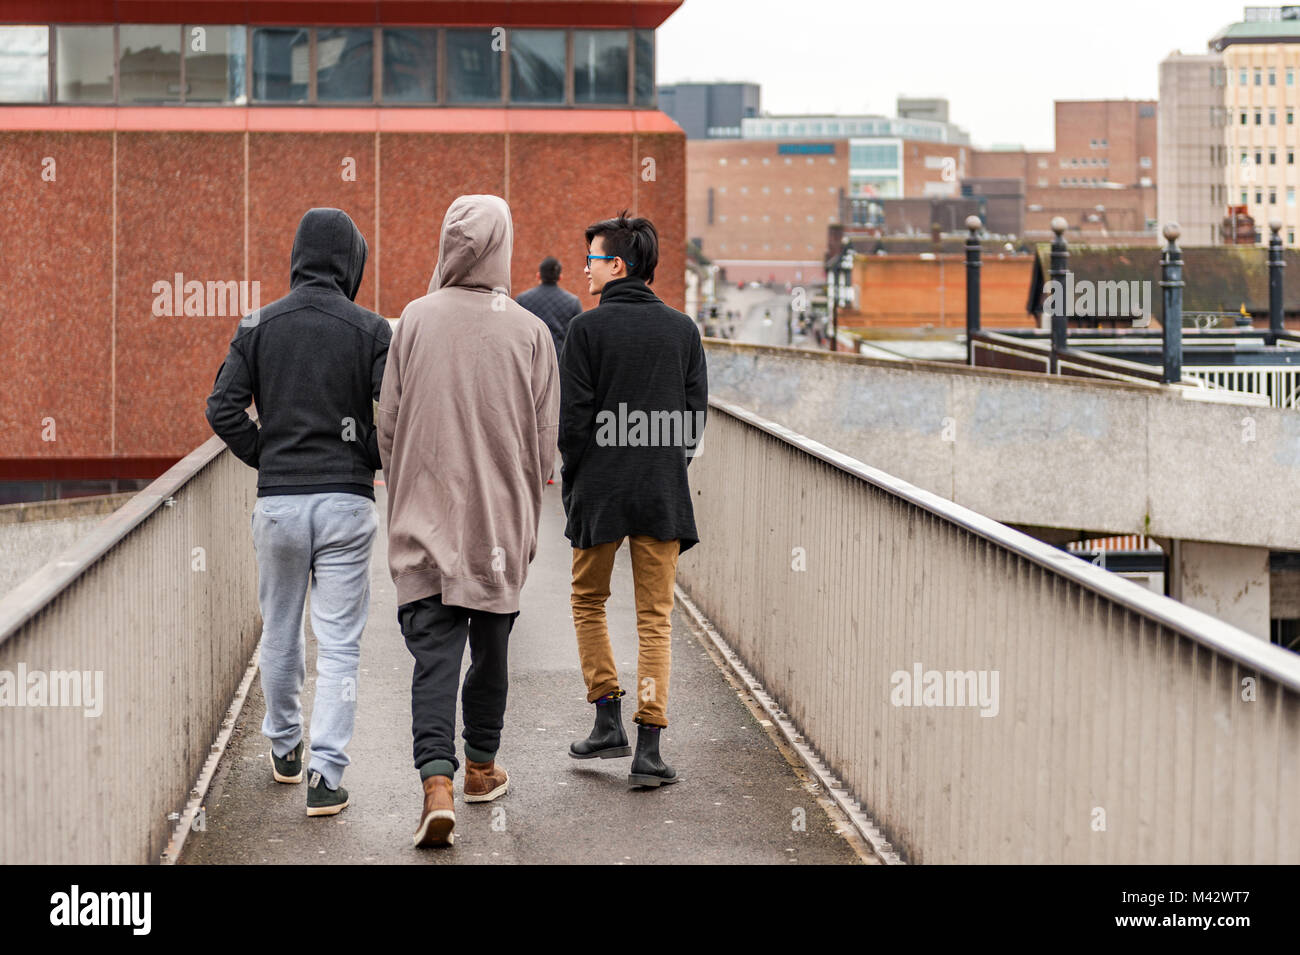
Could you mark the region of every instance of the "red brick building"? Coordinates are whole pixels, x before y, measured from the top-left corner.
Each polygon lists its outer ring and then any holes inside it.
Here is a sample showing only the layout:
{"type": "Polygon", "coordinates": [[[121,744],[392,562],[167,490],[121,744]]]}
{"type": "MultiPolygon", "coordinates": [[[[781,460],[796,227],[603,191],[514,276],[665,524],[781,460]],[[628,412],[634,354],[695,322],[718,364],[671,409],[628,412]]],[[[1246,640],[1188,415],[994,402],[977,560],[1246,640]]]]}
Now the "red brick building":
{"type": "Polygon", "coordinates": [[[1113,100],[1109,101],[1058,101],[1055,105],[1055,150],[1050,152],[975,150],[969,171],[972,179],[1020,179],[1024,185],[1024,236],[1041,239],[1051,236],[1050,221],[1056,215],[1064,216],[1069,224],[1068,238],[1075,241],[1140,243],[1156,241],[1157,129],[1156,101],[1113,100]]]}
{"type": "Polygon", "coordinates": [[[157,315],[158,283],[257,283],[263,304],[287,293],[290,246],[298,220],[312,206],[341,207],[359,224],[371,250],[357,301],[391,318],[428,289],[444,210],[461,193],[494,193],[509,201],[515,224],[512,294],[536,283],[536,265],[549,253],[562,259],[564,286],[591,304],[582,275],[585,225],[625,208],[654,219],[663,244],[654,288],[673,307],[684,306],[685,135],[654,106],[654,32],[682,0],[615,0],[611,2],[234,2],[191,0],[184,5],[58,0],[7,4],[0,10],[0,66],[24,81],[9,84],[0,107],[0,181],[5,182],[6,240],[0,247],[0,311],[5,317],[0,426],[7,439],[0,465],[0,501],[106,488],[103,481],[152,478],[209,436],[203,406],[239,314],[157,315]]]}
{"type": "Polygon", "coordinates": [[[743,139],[689,141],[687,145],[687,235],[700,241],[702,253],[724,268],[730,281],[814,282],[823,280],[828,225],[841,221],[843,201],[849,197],[903,199],[960,195],[960,181],[966,172],[971,149],[966,145],[901,139],[855,140],[842,138],[822,140],[743,139]]]}

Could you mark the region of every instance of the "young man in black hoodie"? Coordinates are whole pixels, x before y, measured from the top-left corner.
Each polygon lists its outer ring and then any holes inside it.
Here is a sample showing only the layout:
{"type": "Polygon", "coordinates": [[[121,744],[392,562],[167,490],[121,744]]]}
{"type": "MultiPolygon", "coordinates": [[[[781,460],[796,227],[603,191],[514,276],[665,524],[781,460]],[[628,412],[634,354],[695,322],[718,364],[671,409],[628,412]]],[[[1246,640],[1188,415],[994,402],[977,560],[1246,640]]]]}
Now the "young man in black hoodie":
{"type": "Polygon", "coordinates": [[[622,214],[587,228],[589,291],[600,296],[599,306],[571,320],[561,359],[560,447],[567,536],[573,547],[571,601],[588,702],[597,705],[592,735],[570,745],[573,758],[612,758],[632,754],[621,718],[621,689],[604,616],[614,558],[624,539],[628,539],[633,573],[638,626],[637,745],[628,784],[656,787],[682,778],[659,755],[659,733],[667,725],[672,607],[677,555],[698,542],[686,471],[702,436],[707,406],[707,375],[702,342],[691,318],[665,305],[650,289],[658,259],[658,235],[651,221],[622,214]]]}
{"type": "Polygon", "coordinates": [[[307,815],[335,815],[348,805],[348,792],[340,785],[355,716],[360,638],[368,615],[370,553],[377,526],[373,481],[381,464],[371,408],[379,396],[392,332],[388,321],[354,303],[366,261],[366,242],[350,218],[339,209],[315,208],[303,215],[293,244],[289,295],[242,318],[206,406],[208,423],[242,461],[258,470],[258,501],[250,519],[259,567],[259,599],[264,625],[259,663],[266,706],[263,732],[271,742],[273,779],[284,784],[302,781],[303,734],[300,696],[305,677],[304,602],[310,576],[312,627],[318,643],[316,696],[312,716],[307,815]],[[251,400],[256,406],[261,428],[245,413],[251,400]]]}

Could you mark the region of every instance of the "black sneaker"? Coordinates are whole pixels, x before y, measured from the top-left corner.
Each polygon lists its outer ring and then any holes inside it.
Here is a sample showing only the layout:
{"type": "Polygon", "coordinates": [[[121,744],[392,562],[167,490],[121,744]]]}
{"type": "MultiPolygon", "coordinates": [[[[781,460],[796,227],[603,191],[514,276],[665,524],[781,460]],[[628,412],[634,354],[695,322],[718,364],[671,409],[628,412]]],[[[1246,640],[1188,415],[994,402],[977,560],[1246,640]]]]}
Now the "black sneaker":
{"type": "Polygon", "coordinates": [[[283,757],[277,757],[272,749],[273,777],[278,783],[295,784],[301,782],[303,777],[302,766],[303,740],[296,747],[283,757]]]}
{"type": "Polygon", "coordinates": [[[330,789],[319,772],[313,770],[310,774],[307,795],[307,816],[324,816],[337,814],[350,804],[347,790],[341,786],[336,789],[330,789]]]}

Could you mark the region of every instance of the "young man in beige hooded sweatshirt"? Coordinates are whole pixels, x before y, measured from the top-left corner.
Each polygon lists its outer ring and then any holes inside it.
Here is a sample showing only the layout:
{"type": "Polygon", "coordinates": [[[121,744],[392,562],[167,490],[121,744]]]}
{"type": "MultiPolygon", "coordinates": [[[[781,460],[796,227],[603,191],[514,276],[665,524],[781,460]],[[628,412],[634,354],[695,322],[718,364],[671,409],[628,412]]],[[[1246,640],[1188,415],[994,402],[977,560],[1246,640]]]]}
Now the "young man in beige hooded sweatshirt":
{"type": "Polygon", "coordinates": [[[424,787],[424,807],[414,839],[416,846],[451,845],[455,820],[452,781],[458,767],[453,736],[457,687],[465,643],[470,644],[471,664],[461,690],[466,762],[465,802],[488,802],[507,792],[508,774],[495,762],[506,706],[508,637],[519,610],[519,594],[536,549],[541,501],[556,445],[559,399],[557,357],[547,326],[509,297],[513,232],[509,208],[499,196],[460,196],[448,209],[442,227],[437,265],[427,295],[408,304],[393,336],[378,407],[378,441],[388,492],[389,566],[397,591],[400,627],[415,661],[412,685],[414,760],[424,787]]]}

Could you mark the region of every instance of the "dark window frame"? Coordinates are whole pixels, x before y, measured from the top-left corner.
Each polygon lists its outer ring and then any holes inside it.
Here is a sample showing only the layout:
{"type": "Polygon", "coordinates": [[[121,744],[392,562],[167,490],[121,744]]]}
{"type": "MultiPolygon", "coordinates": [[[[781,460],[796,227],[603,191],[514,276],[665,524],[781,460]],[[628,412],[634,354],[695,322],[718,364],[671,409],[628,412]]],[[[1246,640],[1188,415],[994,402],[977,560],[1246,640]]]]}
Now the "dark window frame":
{"type": "MultiPolygon", "coordinates": [[[[506,28],[505,48],[501,53],[501,100],[453,104],[449,101],[447,35],[450,29],[473,29],[462,26],[412,25],[408,28],[432,29],[436,32],[435,96],[427,102],[387,101],[383,98],[384,30],[405,28],[397,25],[372,27],[372,90],[370,100],[321,103],[318,97],[318,29],[338,29],[334,26],[305,26],[300,23],[201,23],[182,18],[177,23],[138,24],[144,26],[176,27],[179,44],[179,94],[175,100],[137,105],[151,108],[182,107],[333,108],[465,108],[629,110],[650,111],[659,109],[657,78],[658,33],[656,29],[567,27],[563,28],[523,27],[518,29],[552,29],[565,35],[564,101],[553,103],[515,103],[511,97],[510,43],[515,27],[506,28]],[[238,103],[227,88],[227,96],[221,100],[189,100],[188,52],[189,30],[195,27],[243,30],[243,75],[244,103],[238,103]],[[279,29],[306,30],[308,37],[306,96],[302,101],[263,100],[256,98],[253,34],[256,29],[279,29]],[[577,31],[622,34],[626,39],[627,67],[627,96],[623,102],[576,102],[576,36],[577,31]],[[643,104],[637,103],[638,33],[650,33],[650,100],[643,104]]],[[[58,30],[69,27],[112,26],[112,100],[96,105],[135,106],[121,103],[121,26],[134,24],[86,24],[49,21],[15,25],[45,27],[47,34],[47,87],[45,99],[7,105],[61,106],[58,96],[58,30]]],[[[364,25],[348,29],[367,29],[364,25]]]]}

